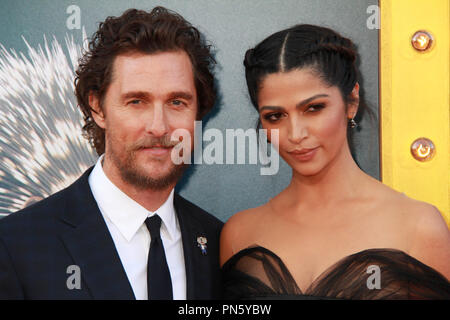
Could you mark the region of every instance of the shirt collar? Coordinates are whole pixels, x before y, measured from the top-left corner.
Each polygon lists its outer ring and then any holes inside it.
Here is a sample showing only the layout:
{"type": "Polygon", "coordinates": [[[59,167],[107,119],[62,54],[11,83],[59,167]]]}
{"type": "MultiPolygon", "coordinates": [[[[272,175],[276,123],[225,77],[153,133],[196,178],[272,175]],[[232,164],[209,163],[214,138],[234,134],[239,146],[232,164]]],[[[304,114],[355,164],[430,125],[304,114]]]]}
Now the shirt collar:
{"type": "Polygon", "coordinates": [[[101,164],[104,154],[99,158],[94,168],[89,177],[89,183],[93,194],[102,213],[108,217],[117,228],[127,241],[131,240],[139,229],[144,223],[147,218],[157,213],[162,220],[161,233],[165,228],[171,240],[175,238],[177,226],[173,201],[174,195],[174,189],[172,189],[170,194],[164,203],[156,211],[152,212],[147,210],[142,206],[127,195],[115,185],[111,181],[104,172],[101,164]]]}

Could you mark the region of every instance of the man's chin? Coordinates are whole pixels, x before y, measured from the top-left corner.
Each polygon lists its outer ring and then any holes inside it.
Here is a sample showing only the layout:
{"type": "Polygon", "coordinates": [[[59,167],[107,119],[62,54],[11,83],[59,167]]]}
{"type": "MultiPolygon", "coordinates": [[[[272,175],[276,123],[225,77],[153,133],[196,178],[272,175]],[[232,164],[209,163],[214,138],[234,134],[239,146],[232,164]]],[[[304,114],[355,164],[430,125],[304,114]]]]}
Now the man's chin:
{"type": "Polygon", "coordinates": [[[153,170],[138,170],[130,168],[122,168],[121,173],[123,179],[130,184],[139,189],[146,190],[163,190],[174,186],[181,178],[184,172],[189,165],[184,164],[182,165],[178,165],[171,168],[164,173],[159,170],[151,169],[153,170]]]}

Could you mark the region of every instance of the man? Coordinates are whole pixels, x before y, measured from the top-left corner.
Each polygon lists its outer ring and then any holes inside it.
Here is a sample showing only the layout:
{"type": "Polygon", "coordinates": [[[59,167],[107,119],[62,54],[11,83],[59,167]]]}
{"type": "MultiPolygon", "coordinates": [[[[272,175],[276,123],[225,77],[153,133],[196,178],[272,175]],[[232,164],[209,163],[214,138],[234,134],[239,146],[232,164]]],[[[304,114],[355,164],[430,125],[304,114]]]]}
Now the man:
{"type": "Polygon", "coordinates": [[[216,97],[212,72],[214,64],[209,48],[198,31],[180,16],[158,6],[149,13],[133,9],[126,11],[121,17],[109,17],[101,24],[90,43],[90,49],[81,60],[75,81],[78,103],[85,117],[85,134],[100,156],[98,162],[69,187],[0,221],[0,299],[205,299],[218,298],[220,294],[220,277],[218,247],[222,222],[175,193],[174,188],[186,165],[173,163],[171,154],[176,143],[171,134],[179,128],[193,135],[195,121],[205,115],[213,106],[216,97]]]}

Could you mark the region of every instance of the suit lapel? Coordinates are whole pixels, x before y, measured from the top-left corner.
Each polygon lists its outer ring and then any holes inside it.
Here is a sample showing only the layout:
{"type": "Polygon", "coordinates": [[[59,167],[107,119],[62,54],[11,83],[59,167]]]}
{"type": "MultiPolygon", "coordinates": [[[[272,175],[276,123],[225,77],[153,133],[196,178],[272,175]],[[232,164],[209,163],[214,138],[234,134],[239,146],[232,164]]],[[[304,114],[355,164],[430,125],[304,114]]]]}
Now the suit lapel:
{"type": "Polygon", "coordinates": [[[93,196],[88,181],[88,177],[93,168],[91,168],[83,174],[83,176],[67,189],[67,205],[66,209],[62,214],[61,218],[64,223],[69,224],[72,228],[60,235],[62,240],[74,261],[80,268],[82,279],[94,299],[135,299],[133,292],[109,231],[93,196]]]}
{"type": "Polygon", "coordinates": [[[201,253],[201,249],[198,247],[197,238],[205,235],[204,229],[199,221],[194,219],[193,215],[189,213],[189,209],[183,205],[184,199],[177,194],[174,194],[174,204],[181,230],[186,272],[187,298],[188,300],[197,299],[201,299],[208,296],[210,289],[210,269],[208,256],[201,253]]]}

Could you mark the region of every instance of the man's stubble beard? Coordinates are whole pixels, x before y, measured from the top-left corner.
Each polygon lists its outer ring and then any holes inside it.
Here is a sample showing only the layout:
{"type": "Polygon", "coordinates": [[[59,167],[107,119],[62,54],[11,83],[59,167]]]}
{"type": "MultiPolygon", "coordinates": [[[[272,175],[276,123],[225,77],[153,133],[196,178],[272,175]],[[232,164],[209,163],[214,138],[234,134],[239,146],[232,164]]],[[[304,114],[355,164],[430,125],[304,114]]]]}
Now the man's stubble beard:
{"type": "MultiPolygon", "coordinates": [[[[115,152],[114,148],[109,148],[110,152],[110,158],[114,165],[119,171],[122,180],[135,187],[141,190],[153,190],[157,191],[166,189],[175,184],[180,180],[189,165],[184,163],[177,165],[172,162],[173,166],[170,168],[168,173],[161,177],[157,178],[152,177],[145,172],[144,169],[139,167],[136,161],[136,154],[139,150],[133,147],[128,150],[125,150],[125,158],[123,159],[115,152]]],[[[152,160],[156,162],[161,160],[152,160]]]]}

